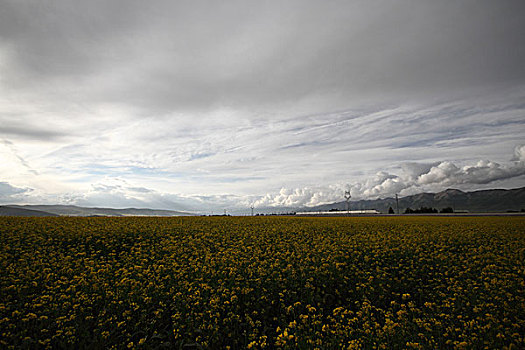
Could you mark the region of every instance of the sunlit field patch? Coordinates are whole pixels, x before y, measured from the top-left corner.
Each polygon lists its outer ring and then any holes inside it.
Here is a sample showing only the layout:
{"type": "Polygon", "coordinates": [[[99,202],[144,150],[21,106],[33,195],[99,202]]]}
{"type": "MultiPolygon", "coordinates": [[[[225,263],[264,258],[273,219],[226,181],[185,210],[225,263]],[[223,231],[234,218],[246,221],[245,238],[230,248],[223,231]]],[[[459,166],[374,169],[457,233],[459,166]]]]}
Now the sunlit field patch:
{"type": "Polygon", "coordinates": [[[212,218],[0,218],[0,348],[7,348],[290,348],[349,349],[460,348],[523,348],[525,329],[525,219],[517,217],[457,218],[416,217],[370,218],[216,217],[212,218]]]}

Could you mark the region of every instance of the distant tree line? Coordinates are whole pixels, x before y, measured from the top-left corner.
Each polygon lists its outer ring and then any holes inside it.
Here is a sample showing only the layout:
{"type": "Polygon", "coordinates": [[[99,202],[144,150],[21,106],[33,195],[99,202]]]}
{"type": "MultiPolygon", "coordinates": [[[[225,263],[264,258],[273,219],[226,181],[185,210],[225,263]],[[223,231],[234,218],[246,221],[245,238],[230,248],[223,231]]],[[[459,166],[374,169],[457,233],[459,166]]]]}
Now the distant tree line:
{"type": "Polygon", "coordinates": [[[452,213],[454,212],[453,208],[449,207],[443,208],[439,212],[438,209],[430,207],[425,207],[423,206],[418,209],[416,209],[406,208],[406,209],[404,213],[407,214],[411,214],[430,213],[452,213]]]}

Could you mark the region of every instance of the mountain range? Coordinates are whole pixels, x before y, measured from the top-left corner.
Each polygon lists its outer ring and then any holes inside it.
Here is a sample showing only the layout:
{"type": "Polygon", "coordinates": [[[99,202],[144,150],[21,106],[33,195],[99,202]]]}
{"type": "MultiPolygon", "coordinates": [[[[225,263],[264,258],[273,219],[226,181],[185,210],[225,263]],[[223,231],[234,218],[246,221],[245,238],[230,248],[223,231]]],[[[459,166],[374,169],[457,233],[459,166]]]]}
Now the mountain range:
{"type": "MultiPolygon", "coordinates": [[[[497,189],[481,190],[470,192],[465,192],[455,189],[448,189],[444,191],[436,193],[421,193],[409,196],[399,198],[399,212],[403,213],[407,208],[416,209],[423,207],[427,207],[435,208],[439,210],[449,207],[457,211],[482,212],[496,212],[519,211],[525,208],[525,187],[507,190],[503,189],[497,189]]],[[[396,210],[396,198],[389,197],[383,199],[350,201],[350,210],[375,209],[383,213],[387,213],[390,207],[396,210]]],[[[306,209],[310,211],[346,210],[346,202],[343,201],[334,203],[316,206],[306,209]]]]}

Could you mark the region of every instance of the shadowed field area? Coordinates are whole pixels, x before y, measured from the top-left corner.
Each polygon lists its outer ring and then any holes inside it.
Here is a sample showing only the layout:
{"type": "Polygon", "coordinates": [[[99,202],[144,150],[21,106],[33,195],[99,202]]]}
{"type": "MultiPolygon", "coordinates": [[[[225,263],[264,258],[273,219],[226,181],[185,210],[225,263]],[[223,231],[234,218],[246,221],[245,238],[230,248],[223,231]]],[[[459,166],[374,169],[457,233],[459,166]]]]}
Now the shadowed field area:
{"type": "Polygon", "coordinates": [[[481,348],[524,347],[525,321],[525,217],[406,217],[330,218],[259,217],[93,218],[25,218],[3,217],[0,221],[0,343],[2,348],[243,348],[318,348],[323,349],[358,348],[481,348]]]}

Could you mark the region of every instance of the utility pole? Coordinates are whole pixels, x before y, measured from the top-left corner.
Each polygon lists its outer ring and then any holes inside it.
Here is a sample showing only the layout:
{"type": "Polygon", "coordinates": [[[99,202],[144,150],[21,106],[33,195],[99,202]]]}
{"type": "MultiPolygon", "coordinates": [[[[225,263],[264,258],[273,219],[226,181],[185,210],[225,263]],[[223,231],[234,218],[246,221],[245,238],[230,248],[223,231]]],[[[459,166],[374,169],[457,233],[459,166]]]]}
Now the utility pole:
{"type": "Polygon", "coordinates": [[[396,196],[396,207],[397,213],[399,216],[399,205],[398,194],[394,195],[396,196]]]}
{"type": "Polygon", "coordinates": [[[346,202],[346,206],[347,216],[349,213],[349,203],[351,196],[350,191],[345,191],[344,197],[345,197],[346,202]]]}

